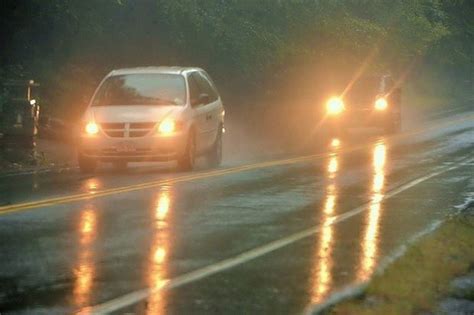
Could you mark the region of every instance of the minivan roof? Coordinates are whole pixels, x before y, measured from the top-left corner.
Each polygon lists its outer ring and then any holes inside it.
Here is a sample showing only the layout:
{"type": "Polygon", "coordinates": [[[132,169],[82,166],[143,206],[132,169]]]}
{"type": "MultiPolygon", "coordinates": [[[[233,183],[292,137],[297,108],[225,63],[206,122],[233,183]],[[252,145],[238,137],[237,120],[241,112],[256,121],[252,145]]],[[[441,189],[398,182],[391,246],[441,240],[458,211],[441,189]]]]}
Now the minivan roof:
{"type": "Polygon", "coordinates": [[[202,71],[202,69],[195,67],[190,67],[168,66],[163,66],[155,67],[152,66],[148,67],[141,67],[129,68],[117,69],[110,72],[108,76],[120,75],[129,74],[151,73],[162,74],[182,74],[186,72],[195,71],[202,71]]]}

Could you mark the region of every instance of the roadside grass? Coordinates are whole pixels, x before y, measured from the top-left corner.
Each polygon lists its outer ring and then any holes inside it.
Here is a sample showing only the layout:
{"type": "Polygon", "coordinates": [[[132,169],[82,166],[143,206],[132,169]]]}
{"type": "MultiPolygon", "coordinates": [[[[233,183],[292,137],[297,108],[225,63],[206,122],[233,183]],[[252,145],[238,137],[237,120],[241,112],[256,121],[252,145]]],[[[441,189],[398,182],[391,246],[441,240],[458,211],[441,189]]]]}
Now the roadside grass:
{"type": "Polygon", "coordinates": [[[432,312],[436,309],[438,302],[449,293],[449,284],[452,279],[466,273],[474,267],[474,217],[472,209],[470,214],[464,214],[449,219],[434,232],[424,237],[410,247],[404,255],[389,266],[381,273],[375,275],[361,296],[350,300],[344,301],[330,309],[326,314],[382,314],[386,315],[395,314],[420,314],[432,312]]]}

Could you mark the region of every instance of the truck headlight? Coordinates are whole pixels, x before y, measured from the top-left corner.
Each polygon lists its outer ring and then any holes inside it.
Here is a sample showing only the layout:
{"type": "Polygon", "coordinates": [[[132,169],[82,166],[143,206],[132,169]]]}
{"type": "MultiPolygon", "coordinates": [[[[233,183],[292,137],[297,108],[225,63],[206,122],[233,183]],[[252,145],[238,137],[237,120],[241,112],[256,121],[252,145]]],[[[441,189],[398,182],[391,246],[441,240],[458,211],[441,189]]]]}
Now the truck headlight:
{"type": "Polygon", "coordinates": [[[329,99],[326,105],[326,107],[328,114],[333,115],[337,115],[341,113],[344,109],[344,103],[342,99],[338,97],[334,97],[330,99],[329,99]]]}
{"type": "Polygon", "coordinates": [[[375,109],[379,111],[382,111],[387,109],[388,105],[388,103],[386,99],[382,97],[379,97],[375,102],[375,109]]]}
{"type": "Polygon", "coordinates": [[[89,135],[96,135],[99,131],[99,126],[94,122],[90,122],[86,124],[85,128],[85,132],[89,135]]]}

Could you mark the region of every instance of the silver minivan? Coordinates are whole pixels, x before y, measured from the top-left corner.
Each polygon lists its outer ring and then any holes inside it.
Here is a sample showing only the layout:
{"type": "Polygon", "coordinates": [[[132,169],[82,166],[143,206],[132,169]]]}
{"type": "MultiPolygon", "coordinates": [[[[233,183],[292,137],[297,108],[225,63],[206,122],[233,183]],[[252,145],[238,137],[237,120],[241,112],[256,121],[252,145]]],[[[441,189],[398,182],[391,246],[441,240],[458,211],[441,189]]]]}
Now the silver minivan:
{"type": "Polygon", "coordinates": [[[222,138],[224,127],[224,109],[221,98],[212,80],[204,70],[197,68],[169,67],[145,67],[115,70],[109,73],[102,81],[95,92],[82,118],[79,135],[78,160],[81,172],[94,172],[99,162],[111,162],[121,168],[126,167],[128,162],[149,161],[165,161],[176,160],[180,169],[192,171],[197,155],[206,155],[214,166],[220,165],[222,158],[222,138]]]}

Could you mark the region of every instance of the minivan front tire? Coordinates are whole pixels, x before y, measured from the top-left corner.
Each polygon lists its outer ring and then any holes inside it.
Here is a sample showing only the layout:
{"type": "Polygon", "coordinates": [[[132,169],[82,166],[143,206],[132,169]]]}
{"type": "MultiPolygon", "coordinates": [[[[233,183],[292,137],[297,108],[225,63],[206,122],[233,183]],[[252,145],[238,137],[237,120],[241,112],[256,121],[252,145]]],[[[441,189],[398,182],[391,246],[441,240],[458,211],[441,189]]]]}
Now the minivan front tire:
{"type": "Polygon", "coordinates": [[[216,139],[210,151],[209,150],[208,158],[209,164],[213,167],[217,167],[221,164],[222,160],[222,127],[220,127],[217,134],[216,139]]]}
{"type": "Polygon", "coordinates": [[[184,154],[179,158],[177,162],[178,164],[178,169],[182,171],[191,171],[194,167],[196,155],[196,145],[194,133],[191,132],[188,138],[184,154]]]}

